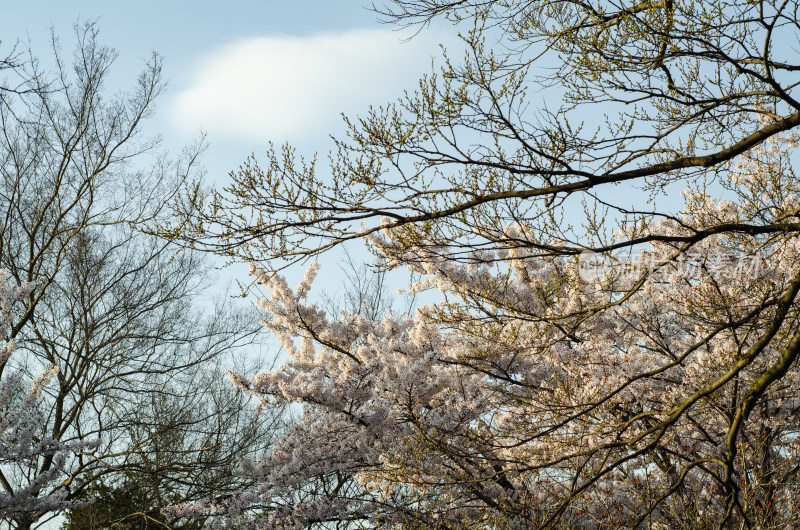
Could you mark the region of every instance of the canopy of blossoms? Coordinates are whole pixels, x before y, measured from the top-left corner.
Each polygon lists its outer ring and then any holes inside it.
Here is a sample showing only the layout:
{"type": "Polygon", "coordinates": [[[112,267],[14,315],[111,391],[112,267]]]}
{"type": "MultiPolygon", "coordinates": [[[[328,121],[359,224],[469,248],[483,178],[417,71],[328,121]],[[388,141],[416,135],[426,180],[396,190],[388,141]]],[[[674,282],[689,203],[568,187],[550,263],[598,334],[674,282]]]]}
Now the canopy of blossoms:
{"type": "Polygon", "coordinates": [[[306,300],[320,266],[311,264],[301,285],[292,290],[283,278],[255,267],[251,270],[272,295],[259,303],[269,315],[263,323],[281,342],[291,361],[252,379],[232,373],[233,382],[268,403],[301,403],[302,418],[261,461],[246,462],[241,472],[258,479],[261,486],[232,497],[173,509],[187,514],[211,515],[212,525],[251,528],[300,528],[334,522],[430,528],[632,527],[645,522],[659,528],[695,528],[749,522],[763,528],[797,524],[800,414],[799,313],[800,243],[796,237],[725,232],[694,237],[721,226],[778,223],[800,209],[800,190],[789,160],[795,137],[775,137],[738,160],[722,186],[735,191],[730,200],[717,200],[697,188],[684,193],[684,208],[678,215],[649,222],[619,223],[616,238],[623,250],[588,256],[543,256],[520,243],[530,238],[525,224],[510,224],[482,237],[498,240],[498,251],[478,251],[468,260],[450,256],[451,249],[425,244],[426,234],[413,225],[386,231],[369,242],[393,266],[405,266],[422,278],[408,291],[437,290],[441,301],[407,314],[391,314],[375,320],[358,313],[331,315],[306,300]]]}

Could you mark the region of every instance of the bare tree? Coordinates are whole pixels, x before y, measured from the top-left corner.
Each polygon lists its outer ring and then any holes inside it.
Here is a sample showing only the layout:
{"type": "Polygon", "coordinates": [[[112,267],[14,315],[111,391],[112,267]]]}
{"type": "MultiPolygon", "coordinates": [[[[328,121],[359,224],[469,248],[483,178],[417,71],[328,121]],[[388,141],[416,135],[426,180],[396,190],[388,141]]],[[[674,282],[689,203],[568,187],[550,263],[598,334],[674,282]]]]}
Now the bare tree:
{"type": "Polygon", "coordinates": [[[87,489],[98,501],[69,511],[65,530],[85,530],[97,528],[172,528],[184,530],[203,527],[203,519],[183,519],[163,514],[161,509],[177,502],[189,502],[211,497],[226,497],[246,485],[254,485],[254,480],[240,476],[238,470],[241,459],[257,459],[267,451],[273,440],[282,430],[285,417],[279,414],[259,412],[248,397],[230,384],[220,365],[203,365],[173,383],[175,387],[172,392],[150,392],[133,399],[138,404],[125,425],[121,426],[130,445],[140,448],[119,459],[116,466],[125,472],[98,477],[87,489]]]}
{"type": "MultiPolygon", "coordinates": [[[[151,508],[159,509],[157,502],[196,497],[203,486],[218,494],[234,483],[230,471],[241,448],[235,444],[236,435],[259,448],[270,436],[268,419],[241,413],[227,417],[232,401],[209,379],[212,359],[254,340],[254,320],[243,310],[221,303],[214,306],[207,291],[213,282],[210,265],[193,252],[180,252],[169,243],[141,232],[145,224],[165,217],[164,207],[195,167],[202,145],[187,150],[181,160],[172,161],[159,151],[158,140],[141,137],[142,123],[153,113],[155,100],[163,91],[160,57],[153,55],[129,92],[109,94],[104,86],[117,52],[99,44],[94,23],[76,27],[77,48],[69,61],[52,38],[52,73],[32,59],[22,65],[27,83],[11,98],[0,98],[0,254],[0,264],[19,285],[34,281],[38,287],[28,295],[23,309],[11,323],[9,338],[21,345],[12,367],[31,377],[49,364],[57,369],[53,384],[42,389],[45,417],[40,434],[64,444],[95,440],[95,450],[74,455],[42,496],[58,490],[66,500],[88,499],[100,484],[117,488],[127,480],[150,476],[165,490],[152,498],[151,508]]],[[[32,480],[54,468],[56,452],[40,454],[34,466],[21,470],[0,466],[0,482],[9,497],[25,489],[32,480]]],[[[15,529],[31,528],[46,512],[33,510],[9,519],[15,529]]]]}

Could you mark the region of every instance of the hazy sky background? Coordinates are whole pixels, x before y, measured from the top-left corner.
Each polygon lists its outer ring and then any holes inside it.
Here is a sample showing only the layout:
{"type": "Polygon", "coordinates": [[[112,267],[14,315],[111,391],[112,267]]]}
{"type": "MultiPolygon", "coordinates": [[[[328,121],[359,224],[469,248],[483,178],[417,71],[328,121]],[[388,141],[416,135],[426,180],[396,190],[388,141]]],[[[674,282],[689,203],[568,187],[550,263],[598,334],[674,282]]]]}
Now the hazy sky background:
{"type": "Polygon", "coordinates": [[[444,41],[447,33],[432,28],[409,42],[401,42],[411,34],[379,22],[377,14],[366,9],[364,0],[276,0],[220,2],[158,1],[118,2],[86,1],[16,3],[0,17],[1,52],[9,49],[15,40],[30,41],[38,55],[45,55],[50,26],[62,40],[65,53],[71,50],[72,25],[78,20],[97,20],[101,42],[120,51],[111,79],[120,88],[130,85],[153,50],[162,55],[169,89],[159,102],[156,116],[146,130],[163,135],[167,147],[174,152],[205,130],[210,147],[204,159],[211,180],[218,181],[241,163],[250,152],[261,153],[269,139],[279,144],[287,140],[306,153],[329,150],[328,133],[342,131],[340,112],[354,115],[365,112],[371,104],[382,104],[395,99],[406,88],[413,89],[420,74],[430,71],[431,58],[439,53],[438,43],[444,41]]]}
{"type": "MultiPolygon", "coordinates": [[[[50,27],[61,40],[64,54],[71,53],[74,43],[73,25],[79,20],[96,20],[100,32],[99,41],[118,50],[119,56],[112,71],[110,88],[118,90],[130,87],[154,50],[163,57],[168,90],[159,100],[155,117],[147,122],[146,132],[163,136],[163,146],[175,155],[205,131],[209,147],[203,158],[208,183],[220,184],[251,154],[262,155],[269,140],[279,144],[289,140],[303,155],[318,153],[323,162],[331,145],[329,134],[343,131],[340,112],[353,116],[365,113],[370,106],[394,101],[406,89],[415,89],[419,76],[430,71],[431,60],[440,53],[439,43],[455,39],[449,30],[430,28],[407,42],[410,33],[379,22],[377,14],[364,7],[365,0],[256,0],[227,2],[146,0],[137,2],[71,1],[15,2],[0,15],[0,53],[9,51],[15,41],[29,42],[37,55],[47,59],[50,27]]],[[[315,290],[344,289],[334,259],[326,259],[324,282],[319,281],[315,290]]],[[[223,281],[248,278],[245,266],[224,270],[223,281]]],[[[301,267],[288,273],[290,282],[302,276],[301,267]]]]}

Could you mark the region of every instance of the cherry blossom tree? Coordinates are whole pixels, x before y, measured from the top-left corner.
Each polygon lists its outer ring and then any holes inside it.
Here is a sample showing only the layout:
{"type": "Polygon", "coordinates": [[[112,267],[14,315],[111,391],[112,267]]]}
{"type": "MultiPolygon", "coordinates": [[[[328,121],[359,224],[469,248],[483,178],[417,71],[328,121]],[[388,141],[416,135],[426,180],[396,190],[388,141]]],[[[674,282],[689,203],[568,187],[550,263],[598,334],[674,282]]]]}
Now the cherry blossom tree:
{"type": "Polygon", "coordinates": [[[268,403],[300,403],[304,415],[261,460],[245,461],[241,471],[261,484],[232,496],[174,508],[175,512],[210,516],[219,527],[296,528],[356,525],[419,528],[784,528],[800,524],[799,382],[800,191],[791,160],[800,122],[795,57],[773,43],[797,41],[797,2],[583,2],[396,0],[383,13],[396,22],[424,25],[442,18],[454,23],[468,49],[462,61],[447,59],[439,75],[427,77],[401,101],[349,121],[348,138],[338,141],[327,174],[288,148],[267,151],[266,163],[248,159],[226,188],[205,195],[195,186],[184,203],[185,223],[163,232],[192,245],[254,262],[252,272],[271,294],[260,303],[268,315],[263,324],[280,340],[292,360],[252,379],[232,373],[234,383],[268,403]],[[408,314],[329,314],[308,298],[318,267],[313,263],[295,290],[276,271],[362,237],[389,268],[406,268],[419,277],[405,293],[435,292],[439,300],[408,314]],[[536,111],[532,85],[545,101],[536,111]]]}
{"type": "MultiPolygon", "coordinates": [[[[27,385],[19,372],[5,373],[0,383],[0,468],[26,482],[25,486],[17,489],[10,494],[0,490],[0,519],[16,525],[28,525],[31,514],[61,510],[80,504],[66,501],[66,495],[57,490],[45,495],[40,494],[53,483],[62,479],[67,454],[91,449],[94,444],[87,442],[75,442],[67,444],[48,436],[40,437],[41,425],[45,421],[44,412],[40,406],[43,388],[52,378],[57,370],[52,365],[27,385]],[[39,459],[50,455],[54,463],[48,470],[42,471],[37,467],[39,459]]],[[[9,338],[14,306],[23,301],[33,292],[35,284],[28,284],[15,288],[9,285],[7,271],[0,269],[0,334],[5,341],[0,353],[0,373],[5,367],[7,362],[16,349],[15,341],[9,338]]]]}
{"type": "MultiPolygon", "coordinates": [[[[263,486],[230,498],[179,508],[179,513],[216,514],[219,525],[278,529],[346,521],[425,528],[500,527],[632,527],[643,524],[667,528],[753,525],[760,528],[783,528],[798,523],[800,453],[797,448],[800,373],[796,361],[800,346],[797,328],[800,248],[795,237],[745,238],[730,234],[707,237],[687,254],[679,241],[723,223],[748,224],[767,207],[779,216],[800,206],[800,192],[784,148],[796,140],[775,138],[743,159],[728,183],[740,193],[739,201],[720,201],[694,190],[685,194],[686,208],[674,218],[633,226],[623,223],[615,237],[621,241],[635,233],[651,240],[634,259],[597,262],[597,256],[543,258],[524,246],[477,253],[470,264],[460,264],[443,249],[401,247],[410,230],[389,229],[371,239],[374,247],[422,276],[409,292],[436,289],[443,301],[421,308],[412,316],[388,314],[378,320],[356,313],[331,316],[306,300],[319,265],[311,264],[302,283],[293,291],[282,277],[254,267],[253,272],[272,295],[260,304],[271,315],[264,323],[281,341],[292,361],[252,380],[233,373],[234,383],[268,403],[303,403],[303,417],[262,461],[245,462],[242,473],[257,478],[263,486]]],[[[525,239],[526,226],[512,225],[502,228],[508,238],[525,239]]]]}

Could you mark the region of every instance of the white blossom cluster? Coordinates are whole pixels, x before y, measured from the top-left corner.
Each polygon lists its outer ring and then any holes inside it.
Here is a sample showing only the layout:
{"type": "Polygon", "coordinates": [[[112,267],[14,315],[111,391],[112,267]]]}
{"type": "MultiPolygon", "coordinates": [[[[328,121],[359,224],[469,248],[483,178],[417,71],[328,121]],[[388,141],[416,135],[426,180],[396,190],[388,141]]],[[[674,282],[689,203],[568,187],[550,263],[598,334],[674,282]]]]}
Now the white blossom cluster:
{"type": "Polygon", "coordinates": [[[29,296],[35,288],[35,284],[31,283],[15,288],[10,285],[6,270],[0,270],[0,336],[4,340],[0,352],[0,430],[0,467],[6,478],[19,478],[15,483],[8,483],[8,487],[0,487],[0,520],[25,521],[31,514],[62,510],[75,505],[67,500],[66,491],[52,487],[62,478],[68,455],[73,452],[90,448],[93,444],[85,443],[66,444],[42,434],[42,427],[45,423],[43,413],[40,407],[43,389],[57,372],[54,366],[49,366],[31,382],[26,384],[21,374],[10,370],[8,363],[10,357],[16,349],[15,341],[10,336],[14,306],[29,296]],[[44,473],[38,469],[39,462],[47,455],[52,455],[54,461],[44,473]]]}

